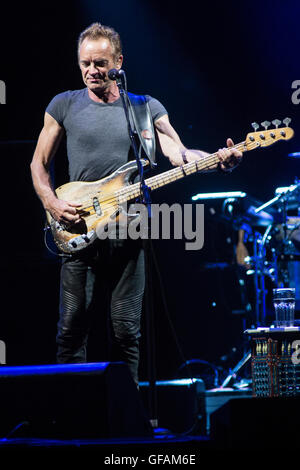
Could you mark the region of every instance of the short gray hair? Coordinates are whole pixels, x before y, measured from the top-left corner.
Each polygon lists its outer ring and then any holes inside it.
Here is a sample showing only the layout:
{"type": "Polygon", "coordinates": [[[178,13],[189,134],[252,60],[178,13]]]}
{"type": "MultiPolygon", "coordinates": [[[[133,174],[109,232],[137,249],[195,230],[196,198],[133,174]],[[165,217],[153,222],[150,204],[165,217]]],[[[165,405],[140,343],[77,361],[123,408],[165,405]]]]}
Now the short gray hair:
{"type": "Polygon", "coordinates": [[[121,54],[122,56],[122,45],[119,33],[115,31],[112,27],[103,25],[98,22],[92,24],[80,33],[78,40],[78,56],[79,54],[79,50],[82,43],[86,38],[93,40],[96,40],[100,38],[105,38],[109,40],[112,46],[113,50],[114,59],[118,59],[121,54]]]}

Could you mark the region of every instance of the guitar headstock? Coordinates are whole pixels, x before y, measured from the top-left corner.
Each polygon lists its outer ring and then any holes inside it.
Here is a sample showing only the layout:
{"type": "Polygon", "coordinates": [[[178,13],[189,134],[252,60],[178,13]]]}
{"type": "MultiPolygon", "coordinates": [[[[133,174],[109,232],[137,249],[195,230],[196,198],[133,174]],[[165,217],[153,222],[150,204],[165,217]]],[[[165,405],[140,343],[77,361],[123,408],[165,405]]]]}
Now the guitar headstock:
{"type": "Polygon", "coordinates": [[[263,126],[264,130],[259,131],[259,125],[256,123],[252,123],[252,125],[254,132],[248,134],[245,141],[245,145],[247,150],[251,150],[257,147],[267,147],[280,140],[288,140],[292,138],[294,134],[294,130],[288,126],[291,121],[290,117],[283,120],[283,124],[286,126],[281,128],[278,127],[282,122],[276,119],[271,122],[276,127],[272,129],[267,129],[271,123],[267,121],[262,122],[261,125],[263,126]]]}

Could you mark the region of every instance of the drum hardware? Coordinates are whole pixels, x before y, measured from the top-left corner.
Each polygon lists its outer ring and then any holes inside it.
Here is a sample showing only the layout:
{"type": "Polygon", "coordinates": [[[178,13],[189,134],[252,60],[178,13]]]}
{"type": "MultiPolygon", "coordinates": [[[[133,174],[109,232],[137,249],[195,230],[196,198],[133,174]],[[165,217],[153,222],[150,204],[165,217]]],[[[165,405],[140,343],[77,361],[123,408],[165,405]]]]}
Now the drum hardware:
{"type": "MultiPolygon", "coordinates": [[[[300,218],[292,219],[287,216],[288,210],[300,207],[300,183],[297,179],[293,185],[283,188],[277,188],[274,198],[264,203],[254,200],[245,193],[210,193],[201,195],[201,199],[209,199],[221,202],[214,212],[215,215],[230,223],[236,231],[247,226],[248,241],[252,243],[253,255],[245,258],[245,265],[250,266],[245,273],[249,276],[253,276],[254,286],[255,317],[256,327],[266,326],[267,314],[267,296],[266,279],[270,281],[273,287],[279,287],[283,284],[289,285],[289,273],[283,270],[280,264],[283,260],[300,260],[300,255],[295,255],[294,242],[295,235],[300,227],[300,218]],[[275,239],[279,236],[281,231],[281,238],[279,242],[275,239]]],[[[227,387],[232,379],[236,378],[239,370],[247,364],[251,356],[250,348],[246,345],[243,357],[229,373],[220,387],[221,389],[227,387]]],[[[299,248],[300,246],[300,233],[299,235],[299,248]]]]}
{"type": "MultiPolygon", "coordinates": [[[[276,207],[274,221],[268,225],[263,235],[255,229],[253,235],[253,256],[245,258],[245,263],[252,267],[246,271],[248,275],[254,275],[255,299],[256,327],[266,326],[266,301],[267,291],[265,283],[267,277],[270,279],[274,287],[286,287],[291,285],[291,282],[289,269],[282,266],[282,261],[295,261],[300,260],[300,254],[295,254],[295,245],[298,241],[300,249],[300,234],[298,237],[300,226],[300,217],[288,217],[288,210],[296,208],[299,213],[300,199],[300,182],[296,179],[295,184],[284,188],[277,188],[275,197],[251,211],[257,215],[276,207]],[[267,261],[267,250],[269,247],[271,254],[271,261],[267,261]],[[274,222],[276,220],[281,222],[280,227],[276,226],[274,222]],[[279,244],[273,241],[279,238],[279,244]]],[[[228,385],[231,379],[236,377],[236,373],[247,363],[251,356],[251,351],[249,350],[224,381],[221,388],[223,388],[228,385]]]]}
{"type": "Polygon", "coordinates": [[[271,249],[271,261],[268,261],[266,255],[267,246],[271,239],[271,231],[273,226],[269,225],[262,236],[259,232],[255,232],[253,246],[254,254],[253,258],[254,272],[255,300],[256,326],[261,326],[265,325],[266,319],[266,298],[267,292],[265,282],[266,284],[266,277],[269,277],[274,285],[277,285],[278,273],[276,252],[274,248],[271,249]]]}
{"type": "MultiPolygon", "coordinates": [[[[255,296],[255,306],[257,327],[262,326],[266,326],[266,298],[267,292],[265,286],[265,280],[266,276],[270,278],[275,287],[279,287],[280,282],[278,266],[278,262],[279,258],[286,254],[292,243],[290,239],[295,228],[290,231],[287,213],[289,202],[292,197],[298,199],[299,193],[300,183],[296,180],[295,184],[281,190],[277,190],[277,195],[270,200],[256,208],[253,209],[254,214],[258,215],[265,212],[266,209],[270,210],[275,205],[278,216],[273,217],[283,222],[281,225],[282,230],[281,253],[277,247],[272,246],[272,240],[279,229],[272,223],[268,225],[263,235],[258,232],[254,232],[253,251],[253,258],[247,261],[250,262],[252,269],[248,270],[247,274],[254,274],[255,296]],[[269,246],[271,253],[271,261],[267,261],[266,251],[269,246]]],[[[299,227],[300,223],[296,226],[299,227]]]]}
{"type": "MultiPolygon", "coordinates": [[[[267,248],[270,242],[273,225],[269,224],[263,234],[262,234],[256,230],[253,231],[252,241],[253,247],[253,256],[249,256],[245,258],[245,263],[252,267],[246,271],[246,275],[254,275],[255,313],[256,325],[259,326],[264,324],[266,319],[266,301],[267,291],[265,283],[266,281],[266,277],[268,277],[274,285],[277,285],[277,279],[278,275],[276,249],[271,248],[271,252],[272,256],[271,261],[268,261],[266,255],[267,248]]],[[[230,384],[231,380],[236,378],[238,373],[248,362],[251,358],[251,350],[245,347],[245,353],[241,359],[232,370],[230,370],[228,375],[225,379],[219,389],[225,388],[230,384]]]]}
{"type": "Polygon", "coordinates": [[[261,210],[258,214],[255,209],[255,204],[257,205],[258,201],[257,201],[252,198],[248,197],[243,200],[239,199],[235,197],[229,197],[224,200],[222,207],[222,213],[224,218],[228,220],[232,224],[234,228],[240,228],[244,224],[251,226],[261,227],[268,226],[273,223],[274,219],[273,215],[269,212],[261,210]]]}
{"type": "MultiPolygon", "coordinates": [[[[259,321],[260,302],[265,298],[264,276],[268,276],[273,279],[276,274],[276,266],[266,261],[264,245],[269,241],[269,232],[274,221],[273,213],[261,210],[258,214],[254,210],[262,203],[243,192],[229,192],[227,193],[205,193],[197,196],[197,199],[207,200],[210,206],[214,205],[214,210],[213,215],[229,223],[236,230],[243,227],[249,238],[251,237],[254,245],[254,255],[249,262],[253,268],[252,272],[255,276],[256,291],[259,295],[256,301],[256,316],[259,321]],[[265,238],[257,231],[253,232],[253,227],[266,227],[265,238]]],[[[235,378],[238,372],[248,361],[250,357],[250,352],[247,347],[243,347],[243,357],[229,374],[223,382],[220,388],[225,388],[230,382],[232,378],[235,378]]],[[[244,311],[249,313],[248,306],[252,310],[250,305],[246,305],[244,311]]],[[[241,289],[247,287],[240,285],[241,289]]],[[[210,264],[206,263],[205,268],[210,264]]]]}
{"type": "MultiPolygon", "coordinates": [[[[250,206],[246,211],[233,220],[233,224],[237,226],[243,221],[253,227],[253,234],[252,238],[253,248],[253,256],[249,256],[245,258],[245,264],[251,266],[245,274],[254,276],[255,309],[256,327],[262,326],[266,326],[267,295],[266,282],[266,278],[270,279],[273,286],[278,287],[282,284],[289,285],[289,273],[280,269],[279,263],[282,259],[286,259],[287,254],[293,261],[295,256],[292,239],[293,235],[300,227],[300,219],[296,220],[293,224],[289,223],[291,219],[288,219],[287,212],[291,206],[291,202],[299,208],[299,192],[300,186],[299,181],[296,180],[295,184],[277,192],[276,196],[269,201],[257,207],[250,206]],[[280,220],[282,223],[283,238],[281,242],[281,250],[279,251],[278,246],[273,246],[272,243],[278,229],[274,223],[280,220]],[[255,227],[267,227],[262,235],[255,227]],[[269,249],[271,254],[271,260],[267,260],[267,249],[269,249]],[[270,211],[273,213],[274,217],[270,216],[270,211]]],[[[239,370],[248,362],[251,357],[251,351],[248,349],[242,358],[225,379],[220,388],[223,388],[227,386],[233,378],[235,378],[239,370]]],[[[232,201],[228,199],[227,204],[232,205],[232,201]]],[[[224,208],[226,208],[226,201],[224,201],[224,208]]]]}

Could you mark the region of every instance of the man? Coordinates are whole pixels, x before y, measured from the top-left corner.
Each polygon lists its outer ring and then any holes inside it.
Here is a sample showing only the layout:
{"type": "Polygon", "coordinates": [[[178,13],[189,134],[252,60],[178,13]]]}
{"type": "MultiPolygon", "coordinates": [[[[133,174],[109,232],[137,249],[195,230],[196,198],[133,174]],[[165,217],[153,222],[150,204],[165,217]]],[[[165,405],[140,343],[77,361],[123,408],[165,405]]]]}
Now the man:
{"type": "MultiPolygon", "coordinates": [[[[116,82],[109,79],[108,73],[112,68],[121,69],[123,58],[120,37],[112,28],[95,23],[81,33],[78,43],[78,60],[85,88],[81,90],[71,91],[57,95],[47,107],[44,119],[44,126],[40,134],[31,165],[32,176],[35,189],[44,206],[58,222],[66,224],[76,224],[81,220],[76,208],[77,204],[72,201],[62,201],[57,198],[51,184],[49,166],[64,133],[66,133],[70,181],[91,181],[98,180],[108,175],[128,161],[130,143],[125,116],[116,82]]],[[[58,326],[57,343],[58,347],[57,358],[58,363],[86,361],[86,348],[89,325],[88,311],[92,296],[91,291],[96,294],[104,284],[108,289],[110,302],[110,317],[113,346],[112,359],[125,361],[128,365],[135,382],[138,383],[140,321],[144,288],[144,253],[138,241],[123,240],[123,246],[107,241],[100,241],[82,253],[63,261],[61,271],[60,315],[58,326]]],[[[159,143],[162,153],[176,166],[209,155],[202,151],[186,149],[170,123],[165,108],[155,99],[147,97],[159,143]]],[[[220,169],[225,170],[235,166],[243,155],[233,147],[232,139],[227,139],[228,148],[219,149],[220,169]]]]}

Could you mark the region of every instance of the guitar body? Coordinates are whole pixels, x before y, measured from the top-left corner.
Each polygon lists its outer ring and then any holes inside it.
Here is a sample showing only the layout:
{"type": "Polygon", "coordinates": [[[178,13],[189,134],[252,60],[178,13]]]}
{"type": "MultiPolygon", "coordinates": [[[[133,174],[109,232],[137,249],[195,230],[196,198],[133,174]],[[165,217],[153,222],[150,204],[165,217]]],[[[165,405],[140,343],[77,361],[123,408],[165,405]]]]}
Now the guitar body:
{"type": "MultiPolygon", "coordinates": [[[[94,182],[71,182],[58,187],[55,192],[59,199],[67,201],[72,201],[81,205],[78,209],[81,217],[80,222],[69,227],[64,226],[55,220],[47,210],[46,213],[47,220],[57,247],[64,253],[74,253],[88,247],[98,238],[101,231],[105,231],[110,224],[114,225],[122,223],[122,217],[124,213],[120,196],[125,188],[130,185],[137,174],[137,166],[135,161],[131,161],[121,167],[109,176],[94,182]]],[[[129,223],[134,216],[129,217],[126,213],[126,219],[129,223]]],[[[143,166],[148,165],[148,161],[142,161],[143,166]]]]}

